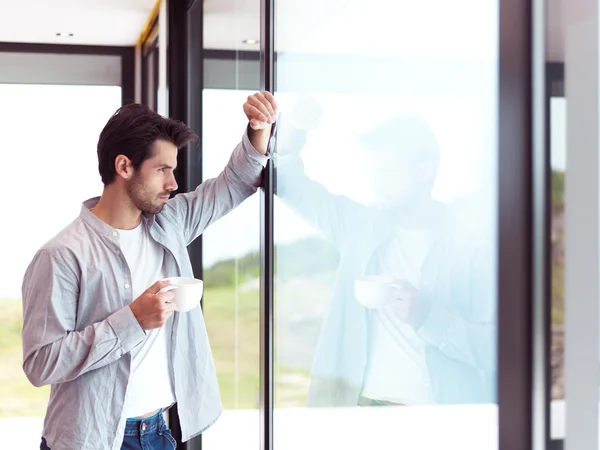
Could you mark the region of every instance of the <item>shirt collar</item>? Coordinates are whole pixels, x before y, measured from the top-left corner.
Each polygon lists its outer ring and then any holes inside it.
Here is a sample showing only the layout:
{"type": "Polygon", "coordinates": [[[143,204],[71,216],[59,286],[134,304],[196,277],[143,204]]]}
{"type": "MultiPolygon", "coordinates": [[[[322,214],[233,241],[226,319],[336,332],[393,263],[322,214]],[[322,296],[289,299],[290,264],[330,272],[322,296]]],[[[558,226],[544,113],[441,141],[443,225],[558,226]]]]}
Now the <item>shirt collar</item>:
{"type": "MultiPolygon", "coordinates": [[[[114,228],[94,215],[91,211],[98,203],[101,197],[93,197],[83,202],[82,205],[80,215],[80,219],[101,234],[106,236],[114,240],[118,240],[119,235],[118,230],[114,228]]],[[[151,227],[154,221],[154,214],[143,213],[144,226],[151,227]]]]}

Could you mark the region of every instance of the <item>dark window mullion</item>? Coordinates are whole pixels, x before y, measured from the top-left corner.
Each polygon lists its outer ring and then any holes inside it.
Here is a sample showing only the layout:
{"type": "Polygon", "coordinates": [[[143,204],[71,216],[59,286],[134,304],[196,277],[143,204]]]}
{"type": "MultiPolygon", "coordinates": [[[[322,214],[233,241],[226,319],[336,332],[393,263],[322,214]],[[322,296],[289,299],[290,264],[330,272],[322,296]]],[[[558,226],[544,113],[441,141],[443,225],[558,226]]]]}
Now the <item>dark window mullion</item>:
{"type": "MultiPolygon", "coordinates": [[[[273,234],[274,222],[273,211],[274,189],[274,172],[273,163],[271,159],[265,168],[261,193],[261,244],[260,248],[261,260],[261,283],[260,290],[261,312],[260,385],[260,412],[261,416],[260,429],[260,450],[273,450],[273,405],[274,383],[274,354],[273,350],[274,328],[274,243],[273,234]]],[[[261,88],[274,93],[274,0],[261,0],[261,31],[260,35],[261,57],[261,88]]]]}

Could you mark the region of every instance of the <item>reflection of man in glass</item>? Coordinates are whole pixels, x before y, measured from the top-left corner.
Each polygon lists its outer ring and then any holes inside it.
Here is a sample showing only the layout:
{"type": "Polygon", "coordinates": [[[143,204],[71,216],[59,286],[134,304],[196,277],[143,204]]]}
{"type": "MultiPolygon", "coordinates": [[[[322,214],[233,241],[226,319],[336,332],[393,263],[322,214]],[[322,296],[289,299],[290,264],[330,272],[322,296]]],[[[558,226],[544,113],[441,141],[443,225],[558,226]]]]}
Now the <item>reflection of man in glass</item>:
{"type": "Polygon", "coordinates": [[[437,228],[443,221],[445,208],[431,198],[430,194],[436,174],[439,160],[438,146],[435,137],[421,121],[408,117],[399,117],[378,126],[359,138],[361,143],[368,152],[367,165],[372,182],[373,192],[380,220],[391,228],[388,238],[375,249],[365,268],[366,274],[378,276],[359,277],[355,282],[355,296],[358,301],[369,308],[368,329],[367,365],[361,393],[360,404],[423,404],[432,402],[432,395],[425,355],[425,341],[416,331],[414,326],[419,320],[419,309],[423,308],[423,302],[417,301],[417,288],[420,284],[423,263],[435,238],[437,228]],[[386,289],[377,293],[382,284],[386,289]]]}
{"type": "Polygon", "coordinates": [[[431,194],[439,163],[439,149],[434,135],[424,122],[411,116],[398,116],[379,125],[358,138],[367,153],[368,167],[376,205],[367,207],[342,196],[332,195],[327,189],[304,174],[300,153],[307,133],[287,126],[284,117],[280,131],[277,182],[277,194],[288,204],[336,244],[340,253],[340,264],[330,309],[325,320],[316,352],[308,401],[317,405],[414,405],[432,403],[468,403],[493,401],[494,339],[490,260],[483,257],[477,240],[469,241],[455,233],[461,222],[451,209],[435,201],[431,194]]]}

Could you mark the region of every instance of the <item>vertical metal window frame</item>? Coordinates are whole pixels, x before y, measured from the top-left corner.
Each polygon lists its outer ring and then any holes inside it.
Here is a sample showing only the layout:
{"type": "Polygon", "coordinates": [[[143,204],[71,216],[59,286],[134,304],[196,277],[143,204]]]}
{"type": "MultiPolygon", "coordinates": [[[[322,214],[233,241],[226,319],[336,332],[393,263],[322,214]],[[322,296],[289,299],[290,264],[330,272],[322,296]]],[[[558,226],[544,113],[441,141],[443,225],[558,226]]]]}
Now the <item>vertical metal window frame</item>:
{"type": "Polygon", "coordinates": [[[150,14],[146,24],[138,40],[138,44],[141,49],[141,80],[142,84],[141,89],[141,102],[154,110],[157,110],[157,94],[159,70],[158,69],[158,25],[160,5],[161,1],[157,1],[154,6],[150,14]],[[150,72],[152,75],[152,86],[150,86],[150,72]],[[151,97],[148,92],[154,92],[151,97]]]}
{"type": "MultiPolygon", "coordinates": [[[[202,181],[202,88],[203,70],[202,66],[203,28],[203,7],[202,0],[168,0],[167,5],[167,80],[169,117],[183,121],[199,135],[201,141],[178,153],[178,164],[175,175],[183,192],[194,190],[202,181]]],[[[202,437],[198,436],[184,443],[176,404],[169,411],[169,424],[177,444],[177,448],[183,450],[202,450],[202,437]]],[[[195,277],[202,278],[203,263],[202,258],[202,235],[187,248],[195,277]]]]}
{"type": "MultiPolygon", "coordinates": [[[[260,203],[261,207],[260,244],[261,265],[260,270],[260,303],[261,307],[260,322],[260,418],[260,450],[273,450],[274,369],[274,226],[274,213],[273,209],[275,176],[272,159],[264,169],[260,203]]],[[[275,29],[274,0],[261,0],[260,49],[261,90],[265,90],[275,93],[275,52],[274,48],[275,36],[275,29]]]]}
{"type": "Polygon", "coordinates": [[[498,372],[499,450],[545,450],[549,444],[549,291],[550,278],[548,253],[549,227],[548,153],[546,143],[545,37],[544,32],[545,19],[544,2],[539,0],[504,0],[499,2],[500,14],[499,106],[498,129],[498,372]]]}

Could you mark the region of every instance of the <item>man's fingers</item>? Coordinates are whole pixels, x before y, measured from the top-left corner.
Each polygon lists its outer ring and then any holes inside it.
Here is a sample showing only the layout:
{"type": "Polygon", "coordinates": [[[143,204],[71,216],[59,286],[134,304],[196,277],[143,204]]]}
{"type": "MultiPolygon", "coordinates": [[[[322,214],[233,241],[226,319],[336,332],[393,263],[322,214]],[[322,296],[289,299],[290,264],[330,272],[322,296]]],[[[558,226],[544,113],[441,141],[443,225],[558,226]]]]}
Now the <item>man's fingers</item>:
{"type": "Polygon", "coordinates": [[[171,284],[169,280],[160,280],[156,282],[145,291],[148,293],[155,294],[165,287],[171,284]]]}
{"type": "Polygon", "coordinates": [[[270,105],[266,101],[262,101],[257,97],[255,96],[251,98],[249,103],[257,109],[266,118],[266,122],[271,123],[273,122],[275,116],[270,109],[270,105]]]}
{"type": "Polygon", "coordinates": [[[169,291],[158,294],[157,296],[161,302],[165,303],[170,302],[175,298],[175,295],[173,291],[169,291]]]}
{"type": "Polygon", "coordinates": [[[257,98],[261,101],[262,104],[266,106],[267,109],[271,115],[272,119],[275,120],[277,111],[275,100],[271,93],[267,91],[263,91],[262,93],[257,94],[257,98]]]}
{"type": "Polygon", "coordinates": [[[252,120],[265,123],[268,123],[268,118],[266,114],[258,108],[252,104],[248,103],[247,102],[244,109],[246,114],[249,118],[252,122],[252,120]]]}
{"type": "Polygon", "coordinates": [[[270,104],[275,114],[277,114],[278,110],[278,106],[275,97],[268,91],[263,91],[263,94],[270,104]]]}
{"type": "Polygon", "coordinates": [[[253,96],[249,97],[248,103],[256,108],[265,117],[267,122],[272,123],[275,119],[275,114],[269,102],[260,94],[256,94],[253,96]]]}
{"type": "Polygon", "coordinates": [[[250,126],[255,130],[264,129],[268,125],[274,123],[276,119],[277,109],[277,104],[273,95],[269,91],[265,91],[248,96],[247,101],[244,105],[243,109],[250,122],[250,126]]]}
{"type": "Polygon", "coordinates": [[[172,302],[168,302],[164,304],[164,310],[170,313],[174,312],[176,309],[176,304],[172,302]]]}
{"type": "Polygon", "coordinates": [[[250,127],[254,130],[263,130],[270,126],[267,122],[260,122],[254,119],[250,121],[250,127]]]}

